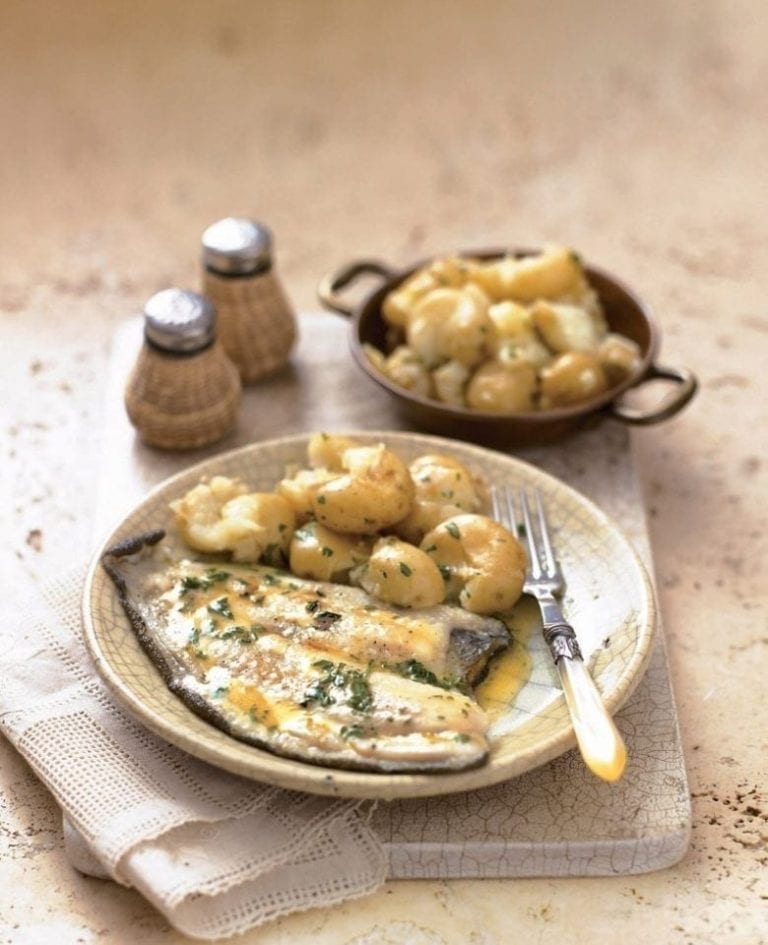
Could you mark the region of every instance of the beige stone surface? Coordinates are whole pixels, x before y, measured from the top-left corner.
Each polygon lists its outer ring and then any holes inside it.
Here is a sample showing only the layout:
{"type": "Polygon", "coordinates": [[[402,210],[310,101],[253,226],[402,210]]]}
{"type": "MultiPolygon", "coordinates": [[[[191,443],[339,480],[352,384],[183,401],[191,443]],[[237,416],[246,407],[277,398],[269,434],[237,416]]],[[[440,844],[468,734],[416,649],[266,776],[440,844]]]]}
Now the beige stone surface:
{"type": "MultiPolygon", "coordinates": [[[[197,235],[210,220],[230,212],[253,213],[275,229],[280,273],[297,307],[312,307],[317,278],[349,257],[372,254],[394,262],[459,247],[563,241],[631,282],[657,310],[664,333],[662,362],[694,368],[703,383],[699,398],[677,419],[634,436],[645,496],[694,809],[693,845],[681,864],[663,872],[634,877],[389,883],[380,893],[337,909],[293,917],[245,937],[247,943],[494,945],[516,938],[544,943],[653,936],[658,942],[746,945],[767,941],[766,660],[766,356],[768,352],[766,197],[768,77],[764,49],[768,10],[757,2],[642,3],[402,2],[84,2],[61,5],[5,0],[0,9],[0,246],[2,490],[2,576],[8,600],[89,547],[108,343],[116,326],[159,287],[197,282],[197,235]]],[[[0,746],[0,942],[182,942],[136,893],[75,875],[64,858],[58,812],[22,760],[4,742],[0,746]]]]}

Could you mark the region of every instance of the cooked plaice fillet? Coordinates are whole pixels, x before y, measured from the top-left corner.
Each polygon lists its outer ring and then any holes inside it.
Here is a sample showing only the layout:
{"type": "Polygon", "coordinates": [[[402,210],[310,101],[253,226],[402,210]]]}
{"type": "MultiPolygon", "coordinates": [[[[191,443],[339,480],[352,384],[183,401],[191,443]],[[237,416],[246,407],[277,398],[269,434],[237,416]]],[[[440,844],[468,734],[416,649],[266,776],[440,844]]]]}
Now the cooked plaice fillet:
{"type": "Polygon", "coordinates": [[[120,599],[140,642],[168,685],[191,709],[236,738],[280,754],[323,765],[386,772],[457,770],[481,764],[488,754],[487,718],[470,694],[471,684],[480,676],[492,655],[509,644],[508,630],[501,621],[445,605],[419,610],[396,608],[377,601],[358,588],[300,579],[271,567],[193,560],[181,556],[156,532],[123,542],[107,551],[102,562],[116,585],[120,599]]]}

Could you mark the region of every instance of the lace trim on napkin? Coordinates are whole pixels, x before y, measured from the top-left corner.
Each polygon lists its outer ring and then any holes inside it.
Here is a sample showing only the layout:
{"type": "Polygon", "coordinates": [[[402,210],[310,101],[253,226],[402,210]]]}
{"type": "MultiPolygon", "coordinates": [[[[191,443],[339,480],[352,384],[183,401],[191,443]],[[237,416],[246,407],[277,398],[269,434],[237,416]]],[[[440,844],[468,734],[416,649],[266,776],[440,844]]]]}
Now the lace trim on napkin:
{"type": "Polygon", "coordinates": [[[372,891],[385,880],[386,864],[382,846],[361,815],[361,802],[321,798],[259,784],[225,773],[180,751],[147,731],[116,705],[93,668],[83,642],[79,599],[86,571],[80,568],[45,585],[23,611],[4,615],[0,627],[3,640],[0,656],[0,728],[48,787],[93,856],[115,881],[137,888],[180,930],[195,937],[216,938],[236,934],[288,912],[334,903],[372,891]]]}

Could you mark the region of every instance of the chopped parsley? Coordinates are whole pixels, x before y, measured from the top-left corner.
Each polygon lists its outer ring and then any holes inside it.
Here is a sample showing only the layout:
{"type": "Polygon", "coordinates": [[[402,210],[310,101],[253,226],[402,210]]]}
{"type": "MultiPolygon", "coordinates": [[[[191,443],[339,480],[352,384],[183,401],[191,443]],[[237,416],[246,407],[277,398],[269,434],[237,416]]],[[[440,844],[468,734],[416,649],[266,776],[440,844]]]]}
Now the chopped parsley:
{"type": "Polygon", "coordinates": [[[231,619],[233,615],[227,596],[222,596],[208,604],[207,609],[211,612],[226,618],[231,619]]]}
{"type": "Polygon", "coordinates": [[[445,529],[452,537],[456,539],[460,539],[461,535],[460,531],[457,525],[453,522],[449,522],[445,524],[445,529]]]}
{"type": "Polygon", "coordinates": [[[230,576],[230,572],[218,569],[209,569],[206,573],[205,580],[210,585],[226,580],[230,576]]]}
{"type": "Polygon", "coordinates": [[[179,595],[182,596],[192,590],[200,589],[204,586],[202,580],[197,577],[189,575],[190,576],[183,576],[180,581],[180,586],[179,595]]]}
{"type": "Polygon", "coordinates": [[[215,584],[225,580],[230,577],[230,572],[217,569],[209,569],[204,576],[186,575],[182,576],[179,583],[179,596],[183,596],[193,590],[207,590],[215,584]]]}
{"type": "Polygon", "coordinates": [[[339,703],[349,705],[355,712],[368,713],[373,709],[373,698],[366,674],[343,663],[336,664],[329,660],[319,660],[312,665],[321,670],[322,674],[305,693],[302,703],[305,707],[314,703],[324,707],[339,703]]]}
{"type": "Polygon", "coordinates": [[[256,641],[263,632],[265,628],[259,624],[254,624],[248,627],[238,625],[230,627],[221,634],[221,639],[226,640],[233,639],[244,645],[250,644],[256,641]]]}
{"type": "Polygon", "coordinates": [[[391,670],[408,679],[447,690],[457,690],[464,691],[465,685],[463,681],[457,677],[452,676],[444,677],[439,677],[417,660],[410,659],[388,666],[391,670]]]}
{"type": "Polygon", "coordinates": [[[406,564],[404,562],[400,562],[399,568],[401,573],[406,577],[410,577],[413,573],[411,568],[406,564]]]}

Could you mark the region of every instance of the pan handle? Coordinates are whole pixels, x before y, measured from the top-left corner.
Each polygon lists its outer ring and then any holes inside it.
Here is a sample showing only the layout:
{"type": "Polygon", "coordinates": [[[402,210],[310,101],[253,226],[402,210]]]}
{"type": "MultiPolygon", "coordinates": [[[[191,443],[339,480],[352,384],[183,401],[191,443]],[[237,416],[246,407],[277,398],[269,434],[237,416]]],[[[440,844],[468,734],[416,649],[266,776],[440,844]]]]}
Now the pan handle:
{"type": "Polygon", "coordinates": [[[335,272],[324,277],[318,285],[317,291],[320,302],[327,308],[347,317],[352,317],[355,310],[341,300],[339,293],[363,275],[374,275],[379,276],[385,281],[394,278],[395,272],[389,266],[376,260],[361,260],[344,265],[335,272]]]}
{"type": "Polygon", "coordinates": [[[631,425],[651,425],[672,417],[685,407],[695,394],[698,388],[697,376],[685,368],[674,368],[651,364],[648,371],[633,389],[653,380],[666,380],[672,382],[678,388],[665,396],[657,407],[647,410],[631,407],[618,401],[609,405],[607,409],[614,418],[631,425]]]}

